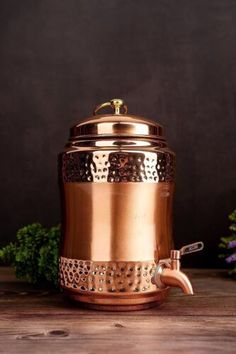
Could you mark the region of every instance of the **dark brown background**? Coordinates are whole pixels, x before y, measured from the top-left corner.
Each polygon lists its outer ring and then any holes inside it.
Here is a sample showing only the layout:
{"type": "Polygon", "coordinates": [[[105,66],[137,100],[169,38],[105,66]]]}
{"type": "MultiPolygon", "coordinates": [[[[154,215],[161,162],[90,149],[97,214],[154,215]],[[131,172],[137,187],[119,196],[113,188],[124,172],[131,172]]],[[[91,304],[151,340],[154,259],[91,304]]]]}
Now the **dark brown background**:
{"type": "Polygon", "coordinates": [[[235,142],[236,124],[235,118],[236,70],[236,0],[167,0],[163,1],[67,0],[36,1],[2,0],[0,4],[0,85],[1,200],[0,212],[1,218],[1,245],[14,239],[16,229],[34,221],[40,221],[48,226],[59,222],[59,202],[57,182],[57,154],[67,139],[69,127],[81,118],[90,115],[94,105],[114,97],[125,98],[131,113],[143,115],[154,119],[164,125],[169,144],[177,152],[177,184],[175,206],[175,238],[177,246],[197,240],[205,240],[206,251],[194,257],[186,257],[185,265],[218,266],[217,247],[220,236],[227,234],[227,214],[236,207],[236,146],[235,142]]]}

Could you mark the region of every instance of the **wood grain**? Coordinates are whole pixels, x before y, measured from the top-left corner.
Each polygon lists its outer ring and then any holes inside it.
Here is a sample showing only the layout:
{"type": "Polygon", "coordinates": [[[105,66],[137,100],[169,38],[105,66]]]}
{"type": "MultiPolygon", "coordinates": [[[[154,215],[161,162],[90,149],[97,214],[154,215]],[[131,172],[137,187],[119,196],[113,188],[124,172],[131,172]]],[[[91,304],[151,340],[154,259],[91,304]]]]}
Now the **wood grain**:
{"type": "Polygon", "coordinates": [[[154,308],[149,310],[124,313],[102,312],[82,309],[73,305],[65,300],[62,295],[55,292],[32,286],[23,282],[15,280],[11,270],[7,268],[0,268],[0,311],[1,316],[0,325],[0,353],[35,353],[104,353],[181,353],[235,353],[236,349],[236,282],[227,277],[225,271],[213,270],[194,270],[188,271],[192,277],[196,295],[192,296],[185,296],[177,289],[173,290],[167,302],[160,307],[154,308]]]}

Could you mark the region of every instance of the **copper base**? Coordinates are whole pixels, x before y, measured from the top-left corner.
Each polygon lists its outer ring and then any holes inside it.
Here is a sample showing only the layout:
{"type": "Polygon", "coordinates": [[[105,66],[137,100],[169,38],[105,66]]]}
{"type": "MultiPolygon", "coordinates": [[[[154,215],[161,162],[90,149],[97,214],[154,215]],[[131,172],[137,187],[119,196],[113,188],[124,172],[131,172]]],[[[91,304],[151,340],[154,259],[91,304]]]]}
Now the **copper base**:
{"type": "Polygon", "coordinates": [[[125,311],[142,310],[161,305],[166,298],[169,292],[169,288],[164,289],[153,292],[148,292],[145,294],[111,294],[95,294],[83,293],[76,291],[64,289],[63,290],[64,295],[71,300],[78,303],[80,306],[92,309],[106,311],[125,311]]]}
{"type": "Polygon", "coordinates": [[[80,307],[93,310],[100,311],[119,312],[138,311],[148,309],[153,307],[160,306],[160,303],[154,302],[145,304],[135,305],[123,305],[119,306],[109,305],[99,305],[86,303],[80,302],[76,302],[78,303],[80,307]]]}

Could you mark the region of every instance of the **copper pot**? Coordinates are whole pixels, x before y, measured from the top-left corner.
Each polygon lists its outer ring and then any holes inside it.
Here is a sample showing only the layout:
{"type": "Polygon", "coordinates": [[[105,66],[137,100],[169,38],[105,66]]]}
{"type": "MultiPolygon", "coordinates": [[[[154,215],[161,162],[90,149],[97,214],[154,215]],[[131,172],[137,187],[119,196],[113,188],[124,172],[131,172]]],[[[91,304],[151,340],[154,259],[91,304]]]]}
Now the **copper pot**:
{"type": "Polygon", "coordinates": [[[95,109],[93,117],[88,118],[71,128],[70,138],[64,150],[59,156],[60,166],[59,170],[63,213],[62,228],[63,232],[60,262],[60,284],[66,295],[77,301],[99,309],[126,310],[144,308],[161,303],[166,297],[170,286],[178,286],[187,294],[193,294],[191,283],[185,274],[180,271],[180,255],[202,249],[202,242],[187,246],[179,251],[173,250],[172,229],[172,206],[174,186],[175,155],[167,146],[162,127],[153,121],[127,114],[127,107],[121,99],[114,99],[109,102],[100,105],[95,109]],[[107,106],[114,110],[113,114],[97,114],[99,110],[107,106]]]}

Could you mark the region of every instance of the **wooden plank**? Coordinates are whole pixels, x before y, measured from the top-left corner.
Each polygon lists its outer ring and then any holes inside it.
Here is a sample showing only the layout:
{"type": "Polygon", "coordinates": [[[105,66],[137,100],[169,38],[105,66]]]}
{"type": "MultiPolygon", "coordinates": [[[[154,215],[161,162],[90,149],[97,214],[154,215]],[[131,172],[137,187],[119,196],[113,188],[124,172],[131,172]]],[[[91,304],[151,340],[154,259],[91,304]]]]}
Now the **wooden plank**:
{"type": "Polygon", "coordinates": [[[174,290],[166,303],[159,307],[148,310],[124,313],[104,312],[87,310],[74,306],[63,299],[62,295],[31,286],[23,282],[16,281],[9,269],[0,269],[2,275],[0,285],[0,309],[1,313],[0,330],[0,353],[97,353],[101,352],[132,353],[206,353],[212,352],[221,353],[234,353],[236,346],[236,282],[225,276],[225,272],[210,270],[194,270],[190,271],[197,293],[193,296],[183,296],[178,289],[174,290]]]}

